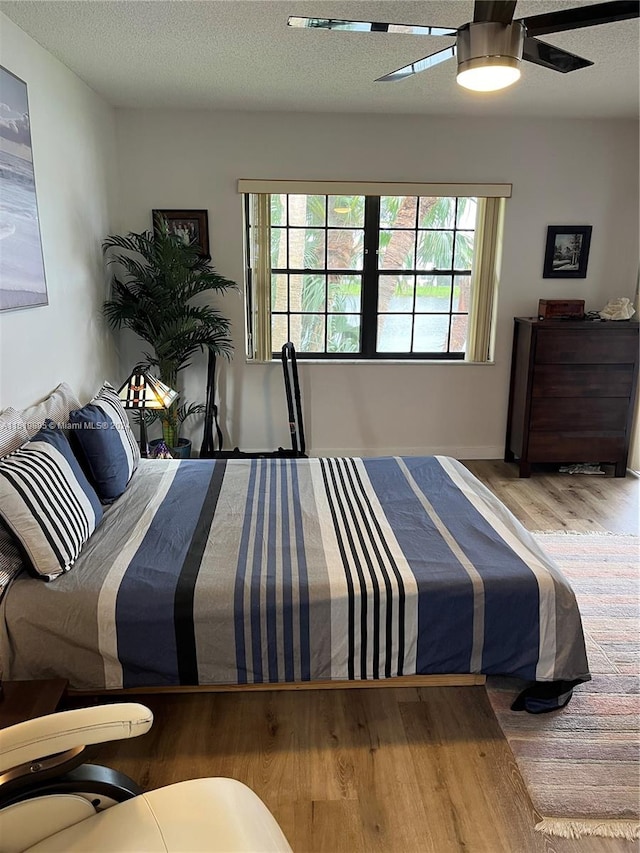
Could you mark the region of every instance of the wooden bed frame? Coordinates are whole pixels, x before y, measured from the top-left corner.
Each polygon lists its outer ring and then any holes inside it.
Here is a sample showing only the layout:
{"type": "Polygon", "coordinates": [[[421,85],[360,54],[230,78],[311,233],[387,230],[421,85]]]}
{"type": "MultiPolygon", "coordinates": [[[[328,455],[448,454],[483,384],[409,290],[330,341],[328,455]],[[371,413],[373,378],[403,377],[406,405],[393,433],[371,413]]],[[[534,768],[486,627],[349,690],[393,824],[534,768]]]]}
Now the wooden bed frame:
{"type": "Polygon", "coordinates": [[[267,683],[232,685],[196,685],[148,687],[96,690],[68,690],[69,696],[112,696],[128,695],[196,693],[309,690],[328,689],[383,688],[467,686],[484,685],[487,676],[479,674],[435,674],[433,675],[412,675],[381,679],[342,681],[318,681],[279,683],[267,683]]]}

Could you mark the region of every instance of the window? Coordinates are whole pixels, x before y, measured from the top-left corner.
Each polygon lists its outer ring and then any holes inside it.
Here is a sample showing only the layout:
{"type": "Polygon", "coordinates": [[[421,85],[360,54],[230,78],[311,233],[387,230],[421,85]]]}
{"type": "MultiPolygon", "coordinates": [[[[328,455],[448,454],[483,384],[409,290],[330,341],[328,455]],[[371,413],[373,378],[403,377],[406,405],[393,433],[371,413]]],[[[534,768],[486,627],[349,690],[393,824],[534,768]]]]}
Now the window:
{"type": "MultiPolygon", "coordinates": [[[[278,354],[283,343],[291,339],[301,357],[323,359],[463,359],[468,355],[472,306],[472,290],[477,288],[482,257],[497,255],[497,229],[486,228],[485,198],[469,195],[334,193],[326,192],[273,192],[247,195],[248,297],[250,343],[256,331],[256,318],[267,326],[272,345],[264,357],[278,354]],[[262,308],[256,286],[258,256],[262,262],[260,275],[264,278],[262,308]],[[481,231],[489,231],[490,245],[482,237],[481,231]]],[[[484,338],[479,349],[487,355],[473,360],[487,360],[489,345],[484,338]]],[[[488,309],[490,337],[492,302],[488,309]]]]}
{"type": "Polygon", "coordinates": [[[271,324],[273,349],[277,352],[287,339],[293,342],[298,353],[306,355],[361,354],[362,339],[363,281],[365,249],[365,200],[363,196],[339,197],[335,195],[271,195],[271,324]]]}

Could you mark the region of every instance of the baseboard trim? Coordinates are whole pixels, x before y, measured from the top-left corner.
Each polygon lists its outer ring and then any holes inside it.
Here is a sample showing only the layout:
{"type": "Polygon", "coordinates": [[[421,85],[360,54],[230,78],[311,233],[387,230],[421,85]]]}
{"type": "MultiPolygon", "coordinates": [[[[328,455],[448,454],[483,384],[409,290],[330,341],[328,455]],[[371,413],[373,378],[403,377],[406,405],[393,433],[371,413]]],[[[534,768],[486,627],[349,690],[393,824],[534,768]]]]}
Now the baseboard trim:
{"type": "Polygon", "coordinates": [[[316,457],[371,457],[394,456],[429,456],[436,455],[449,456],[460,460],[485,459],[502,459],[504,454],[504,446],[458,447],[440,447],[429,446],[425,447],[418,447],[334,448],[312,448],[310,455],[316,457]]]}

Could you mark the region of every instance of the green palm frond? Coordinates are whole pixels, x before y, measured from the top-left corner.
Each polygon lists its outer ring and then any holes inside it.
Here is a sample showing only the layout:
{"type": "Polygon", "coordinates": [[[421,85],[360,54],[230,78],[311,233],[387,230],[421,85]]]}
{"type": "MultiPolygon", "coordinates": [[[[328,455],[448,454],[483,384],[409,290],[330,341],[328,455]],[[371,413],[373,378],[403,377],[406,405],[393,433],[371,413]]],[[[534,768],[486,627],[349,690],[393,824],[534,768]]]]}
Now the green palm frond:
{"type": "MultiPolygon", "coordinates": [[[[202,301],[206,294],[223,294],[231,290],[238,290],[236,283],[218,274],[212,265],[210,257],[201,254],[197,244],[186,244],[176,235],[170,233],[165,220],[160,217],[155,222],[155,232],[130,233],[126,236],[112,235],[105,239],[103,246],[107,264],[118,268],[118,274],[112,278],[111,298],[104,303],[103,310],[108,323],[114,329],[128,328],[149,346],[144,355],[146,367],[158,373],[161,380],[171,386],[175,385],[179,372],[190,365],[197,352],[211,351],[229,359],[233,350],[230,321],[213,305],[202,301]],[[197,296],[200,303],[193,304],[197,296]]],[[[201,412],[204,408],[198,403],[180,406],[175,402],[170,409],[160,415],[163,421],[174,425],[185,418],[201,412]]]]}
{"type": "Polygon", "coordinates": [[[180,423],[184,422],[188,418],[197,415],[205,413],[206,407],[202,404],[193,403],[189,404],[185,404],[179,407],[177,411],[177,418],[180,423]]]}

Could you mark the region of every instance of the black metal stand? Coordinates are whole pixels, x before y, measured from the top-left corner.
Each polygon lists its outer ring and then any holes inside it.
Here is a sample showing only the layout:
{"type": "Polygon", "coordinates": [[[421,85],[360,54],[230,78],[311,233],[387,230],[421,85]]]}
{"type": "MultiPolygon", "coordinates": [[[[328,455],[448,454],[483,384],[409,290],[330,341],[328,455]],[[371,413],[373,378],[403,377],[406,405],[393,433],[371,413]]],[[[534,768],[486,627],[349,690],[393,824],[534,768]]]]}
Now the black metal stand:
{"type": "Polygon", "coordinates": [[[210,351],[209,356],[207,383],[207,398],[203,441],[200,451],[200,459],[282,458],[306,458],[306,451],[301,400],[297,368],[295,349],[291,342],[287,342],[282,348],[282,362],[292,448],[287,450],[281,447],[274,451],[241,452],[238,447],[230,451],[223,451],[223,437],[218,422],[218,409],[215,403],[215,354],[210,351]],[[214,423],[218,441],[218,450],[216,450],[213,431],[214,423]]]}
{"type": "Polygon", "coordinates": [[[200,458],[212,458],[216,450],[214,435],[214,422],[218,446],[218,450],[222,451],[223,443],[223,436],[218,421],[218,408],[215,402],[215,384],[216,354],[211,350],[209,350],[208,361],[206,395],[206,402],[204,422],[203,440],[200,451],[200,458]]]}
{"type": "Polygon", "coordinates": [[[144,415],[144,410],[141,410],[139,415],[140,431],[140,452],[142,458],[148,458],[149,450],[148,444],[146,423],[144,415]]]}

